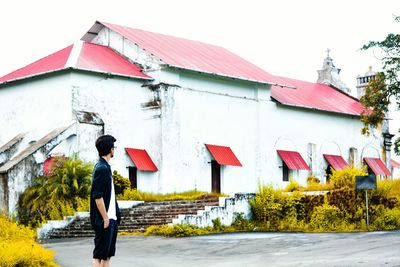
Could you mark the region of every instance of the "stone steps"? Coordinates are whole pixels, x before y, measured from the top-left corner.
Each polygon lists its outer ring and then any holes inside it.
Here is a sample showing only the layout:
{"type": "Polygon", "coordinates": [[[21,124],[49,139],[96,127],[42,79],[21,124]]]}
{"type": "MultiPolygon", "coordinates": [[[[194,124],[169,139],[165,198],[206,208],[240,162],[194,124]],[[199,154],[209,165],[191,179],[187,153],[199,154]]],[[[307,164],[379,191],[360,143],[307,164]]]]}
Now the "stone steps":
{"type": "MultiPolygon", "coordinates": [[[[205,210],[205,206],[219,206],[218,198],[213,200],[183,201],[151,202],[143,203],[130,208],[121,210],[121,223],[119,226],[119,232],[132,232],[137,231],[144,232],[149,226],[169,224],[180,215],[196,215],[198,211],[205,210]]],[[[94,237],[94,232],[91,226],[89,217],[83,217],[81,218],[70,218],[71,223],[64,228],[54,229],[47,234],[47,238],[57,238],[80,237],[94,237]]]]}

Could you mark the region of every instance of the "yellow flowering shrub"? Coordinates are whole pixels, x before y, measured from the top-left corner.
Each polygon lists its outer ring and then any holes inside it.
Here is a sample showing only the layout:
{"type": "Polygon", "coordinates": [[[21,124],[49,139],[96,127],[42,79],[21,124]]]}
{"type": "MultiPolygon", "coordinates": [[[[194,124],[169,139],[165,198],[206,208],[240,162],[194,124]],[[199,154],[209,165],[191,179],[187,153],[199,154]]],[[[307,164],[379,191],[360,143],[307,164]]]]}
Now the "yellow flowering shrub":
{"type": "Polygon", "coordinates": [[[8,220],[4,215],[0,215],[0,267],[5,267],[22,266],[26,267],[59,266],[53,262],[53,252],[44,248],[35,242],[35,232],[29,228],[17,225],[8,220]]]}
{"type": "Polygon", "coordinates": [[[285,188],[284,191],[289,192],[300,191],[301,187],[299,183],[293,179],[290,179],[290,181],[285,188]]]}
{"type": "Polygon", "coordinates": [[[354,189],[355,188],[355,184],[356,176],[363,176],[367,174],[365,168],[361,169],[350,166],[340,170],[336,170],[332,169],[332,173],[330,176],[330,185],[331,183],[333,189],[339,189],[344,188],[346,187],[350,189],[354,189]]]}

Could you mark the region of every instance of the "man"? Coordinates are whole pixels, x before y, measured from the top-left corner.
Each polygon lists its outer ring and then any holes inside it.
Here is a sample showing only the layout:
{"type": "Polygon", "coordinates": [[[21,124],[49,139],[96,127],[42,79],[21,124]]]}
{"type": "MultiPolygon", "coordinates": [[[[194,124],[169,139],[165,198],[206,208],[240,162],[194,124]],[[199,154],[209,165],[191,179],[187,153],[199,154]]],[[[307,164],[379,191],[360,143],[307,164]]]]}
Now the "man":
{"type": "Polygon", "coordinates": [[[101,266],[102,267],[109,266],[110,258],[115,255],[115,250],[118,227],[120,220],[120,211],[115,196],[114,184],[113,184],[111,168],[108,162],[114,155],[114,143],[116,140],[112,135],[104,135],[97,139],[95,144],[99,155],[99,159],[94,168],[92,179],[90,206],[90,217],[92,226],[95,232],[95,236],[94,241],[95,247],[93,251],[93,267],[101,266]]]}

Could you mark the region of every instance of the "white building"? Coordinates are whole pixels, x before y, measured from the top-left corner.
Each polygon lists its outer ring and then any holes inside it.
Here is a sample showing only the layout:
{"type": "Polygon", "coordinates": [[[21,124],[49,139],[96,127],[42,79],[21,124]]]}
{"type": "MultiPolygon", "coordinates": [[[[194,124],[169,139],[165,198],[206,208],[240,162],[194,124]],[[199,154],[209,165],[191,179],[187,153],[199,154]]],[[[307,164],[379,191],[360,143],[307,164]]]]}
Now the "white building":
{"type": "MultiPolygon", "coordinates": [[[[274,76],[221,47],[97,21],[83,37],[81,43],[68,47],[7,75],[0,79],[1,116],[0,149],[0,209],[13,213],[19,195],[35,176],[43,174],[44,161],[53,154],[69,155],[76,150],[84,160],[95,162],[97,158],[94,142],[100,134],[110,134],[116,137],[117,152],[111,163],[113,169],[130,178],[132,185],[140,190],[165,193],[189,190],[216,191],[227,193],[256,191],[259,183],[283,187],[292,178],[304,185],[309,174],[314,174],[324,182],[329,165],[339,169],[348,164],[360,165],[366,162],[377,175],[390,175],[381,158],[382,135],[377,131],[367,138],[359,133],[362,126],[359,118],[362,108],[358,100],[337,88],[338,72],[333,75],[336,83],[331,83],[324,78],[323,83],[313,83],[274,76]]],[[[325,66],[320,74],[336,70],[325,66]]]]}

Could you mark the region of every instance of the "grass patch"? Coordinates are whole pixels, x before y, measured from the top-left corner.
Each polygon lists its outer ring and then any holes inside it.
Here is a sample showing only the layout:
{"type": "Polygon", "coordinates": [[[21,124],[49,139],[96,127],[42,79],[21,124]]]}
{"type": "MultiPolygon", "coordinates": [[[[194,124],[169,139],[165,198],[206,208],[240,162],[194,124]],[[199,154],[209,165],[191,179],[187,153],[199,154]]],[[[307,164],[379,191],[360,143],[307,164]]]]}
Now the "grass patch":
{"type": "Polygon", "coordinates": [[[144,233],[136,231],[132,232],[121,231],[123,232],[118,232],[118,236],[143,236],[144,234],[144,233]]]}
{"type": "Polygon", "coordinates": [[[150,226],[143,235],[147,236],[154,235],[156,236],[175,237],[201,236],[200,235],[223,233],[236,232],[245,232],[252,231],[256,228],[253,223],[243,217],[239,212],[231,226],[226,226],[221,224],[220,218],[212,219],[213,226],[201,228],[193,225],[174,225],[150,226]]]}

